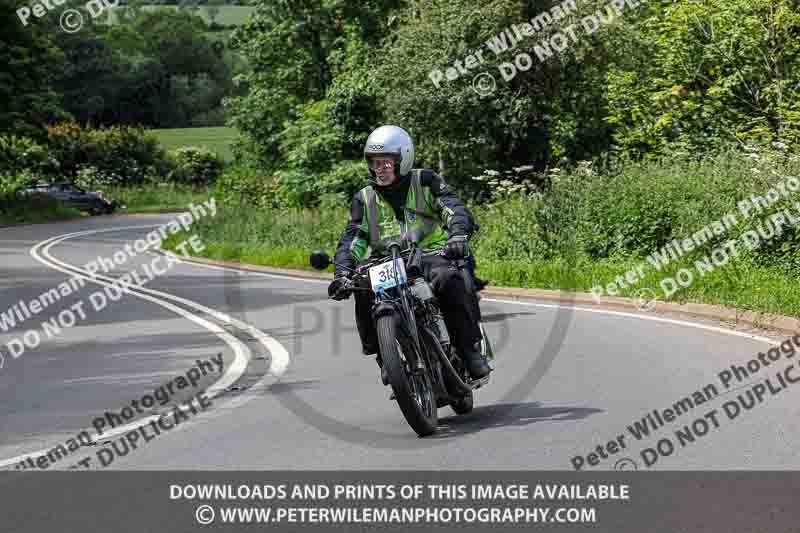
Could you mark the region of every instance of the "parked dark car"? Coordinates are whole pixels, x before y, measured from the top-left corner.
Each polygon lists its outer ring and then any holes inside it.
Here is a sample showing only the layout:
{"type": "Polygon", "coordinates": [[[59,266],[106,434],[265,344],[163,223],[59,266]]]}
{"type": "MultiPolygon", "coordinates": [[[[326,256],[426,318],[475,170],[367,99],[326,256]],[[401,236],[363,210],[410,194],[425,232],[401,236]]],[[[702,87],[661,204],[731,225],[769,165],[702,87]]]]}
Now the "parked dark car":
{"type": "Polygon", "coordinates": [[[88,192],[70,183],[64,183],[48,184],[40,183],[26,190],[24,194],[41,194],[52,197],[62,202],[65,206],[75,208],[84,211],[88,211],[91,215],[108,214],[112,213],[121,205],[118,201],[111,199],[105,197],[101,191],[88,192]]]}

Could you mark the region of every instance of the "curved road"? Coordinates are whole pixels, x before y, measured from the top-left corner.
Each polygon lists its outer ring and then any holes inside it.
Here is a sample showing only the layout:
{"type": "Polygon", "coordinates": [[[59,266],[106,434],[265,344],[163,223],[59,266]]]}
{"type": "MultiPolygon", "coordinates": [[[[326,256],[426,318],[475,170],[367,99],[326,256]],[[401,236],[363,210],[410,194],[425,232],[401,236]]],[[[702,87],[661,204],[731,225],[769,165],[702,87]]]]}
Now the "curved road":
{"type": "MultiPolygon", "coordinates": [[[[726,388],[720,375],[734,364],[743,366],[770,346],[765,337],[655,316],[542,304],[483,300],[484,316],[499,353],[490,385],[476,392],[476,407],[472,414],[457,418],[448,408],[440,409],[440,432],[431,438],[417,439],[381,383],[374,359],[361,356],[351,303],[328,301],[324,282],[244,272],[185,263],[171,264],[151,251],[128,257],[123,265],[58,300],[24,322],[0,332],[4,360],[0,375],[0,465],[21,469],[19,462],[67,442],[107,412],[115,413],[206,360],[221,357],[223,371],[210,371],[194,386],[173,390],[173,399],[205,391],[211,405],[185,416],[179,424],[124,454],[117,452],[108,469],[515,469],[595,470],[648,468],[641,450],[661,446],[664,453],[650,469],[797,469],[800,434],[796,429],[800,390],[791,383],[800,373],[785,354],[740,380],[732,376],[726,388]],[[123,273],[155,264],[166,272],[96,312],[88,298],[123,273]],[[81,302],[85,317],[14,358],[5,345],[81,302]],[[730,418],[738,397],[757,400],[754,407],[730,418]],[[650,435],[633,435],[650,412],[650,435]]],[[[2,286],[1,314],[20,301],[28,302],[60,284],[97,256],[108,258],[174,215],[96,217],[73,222],[0,229],[2,286]]],[[[91,468],[99,468],[96,452],[139,426],[127,420],[126,426],[47,464],[48,469],[64,469],[92,456],[91,468]]],[[[140,421],[156,411],[136,413],[140,421]]]]}

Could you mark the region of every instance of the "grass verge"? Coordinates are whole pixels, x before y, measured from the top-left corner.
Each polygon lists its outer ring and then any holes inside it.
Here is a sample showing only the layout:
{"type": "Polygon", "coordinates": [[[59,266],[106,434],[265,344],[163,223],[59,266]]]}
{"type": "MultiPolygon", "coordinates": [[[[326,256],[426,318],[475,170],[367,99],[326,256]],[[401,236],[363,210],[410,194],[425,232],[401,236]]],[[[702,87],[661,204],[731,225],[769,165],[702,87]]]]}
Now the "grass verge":
{"type": "MultiPolygon", "coordinates": [[[[201,255],[206,258],[233,261],[255,265],[312,270],[307,259],[313,250],[324,249],[332,256],[347,219],[345,211],[318,212],[301,210],[252,212],[245,217],[246,208],[230,209],[222,208],[213,221],[200,220],[193,229],[201,238],[205,248],[201,255]]],[[[756,263],[750,258],[736,259],[701,276],[694,263],[698,256],[681,258],[659,271],[649,265],[643,269],[643,276],[634,283],[620,288],[616,296],[637,298],[647,289],[646,295],[664,301],[729,305],[744,310],[800,317],[800,289],[794,276],[779,268],[756,263]],[[693,270],[695,279],[687,286],[667,295],[661,285],[665,277],[676,278],[676,272],[682,268],[693,270]]],[[[476,246],[478,275],[491,281],[492,286],[536,288],[583,292],[590,292],[593,286],[606,285],[642,265],[645,259],[638,256],[621,259],[592,259],[582,256],[570,264],[562,258],[544,259],[503,259],[481,250],[492,243],[480,242],[476,246]]],[[[177,234],[164,243],[165,249],[172,249],[187,237],[177,234]]]]}
{"type": "Polygon", "coordinates": [[[209,187],[194,187],[172,184],[162,184],[134,187],[111,187],[103,189],[104,194],[110,198],[116,199],[126,206],[125,209],[120,209],[117,213],[152,213],[182,211],[186,209],[190,203],[205,202],[213,193],[213,189],[209,187]]]}
{"type": "Polygon", "coordinates": [[[22,224],[41,223],[72,219],[82,216],[81,212],[75,209],[65,207],[53,199],[37,195],[32,197],[16,199],[12,201],[0,201],[0,226],[10,226],[22,224]]]}

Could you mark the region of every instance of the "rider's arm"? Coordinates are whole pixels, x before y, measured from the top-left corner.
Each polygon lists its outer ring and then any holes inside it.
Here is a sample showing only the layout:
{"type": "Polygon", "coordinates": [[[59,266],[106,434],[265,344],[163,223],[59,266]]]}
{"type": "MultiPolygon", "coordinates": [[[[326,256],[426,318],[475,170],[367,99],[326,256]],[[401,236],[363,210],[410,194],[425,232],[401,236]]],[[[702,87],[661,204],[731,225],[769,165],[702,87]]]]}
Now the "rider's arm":
{"type": "MultiPolygon", "coordinates": [[[[363,215],[364,211],[364,207],[360,192],[356,193],[353,198],[351,208],[351,213],[349,222],[343,233],[338,245],[334,261],[339,264],[350,268],[354,268],[358,262],[362,261],[366,254],[368,243],[369,232],[363,215]]],[[[344,274],[350,272],[345,269],[339,267],[335,267],[335,275],[344,274]]]]}
{"type": "Polygon", "coordinates": [[[430,188],[436,205],[432,206],[441,216],[445,226],[451,236],[464,234],[470,236],[477,230],[477,225],[470,212],[442,177],[430,170],[425,169],[420,176],[422,185],[430,188]]]}

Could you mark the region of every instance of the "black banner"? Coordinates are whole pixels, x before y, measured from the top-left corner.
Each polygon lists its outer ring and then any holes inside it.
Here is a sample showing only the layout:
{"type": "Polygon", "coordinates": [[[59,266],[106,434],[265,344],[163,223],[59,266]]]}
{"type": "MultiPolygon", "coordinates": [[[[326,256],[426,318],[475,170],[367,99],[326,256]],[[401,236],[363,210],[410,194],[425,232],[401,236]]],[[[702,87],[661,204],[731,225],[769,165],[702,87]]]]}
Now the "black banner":
{"type": "Polygon", "coordinates": [[[400,531],[511,530],[636,532],[784,532],[798,531],[800,472],[619,472],[597,473],[543,472],[174,472],[103,472],[3,472],[0,476],[3,506],[2,530],[24,532],[159,532],[268,530],[279,531],[400,531]]]}

